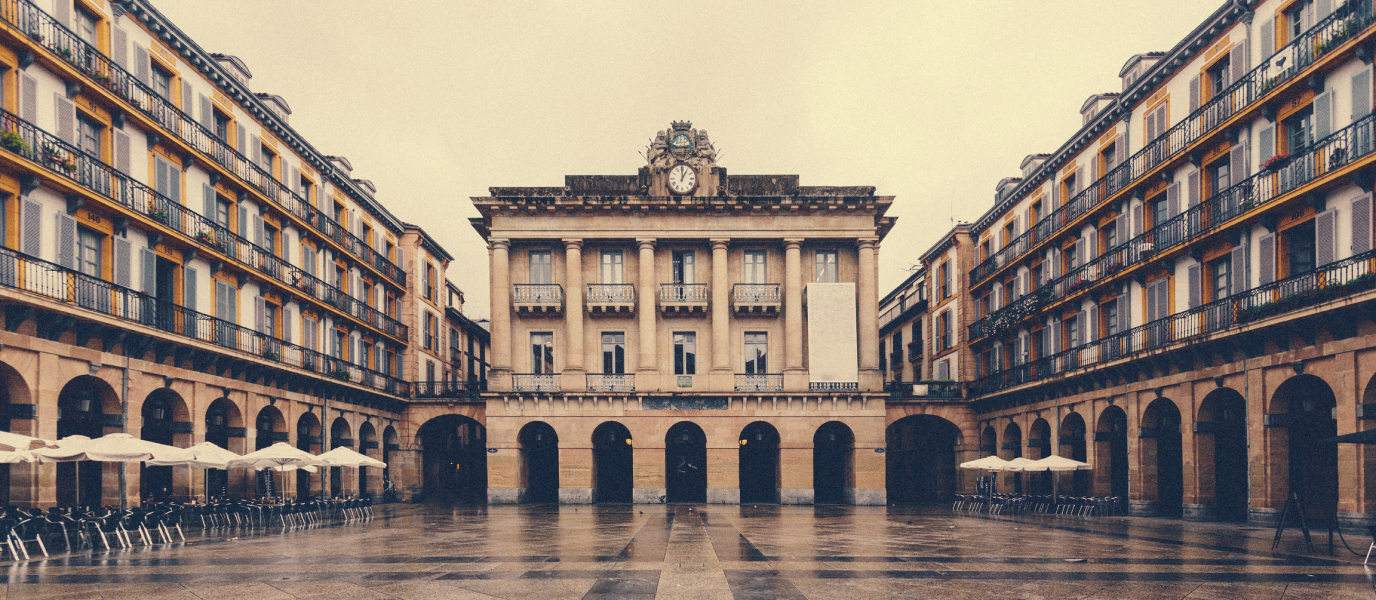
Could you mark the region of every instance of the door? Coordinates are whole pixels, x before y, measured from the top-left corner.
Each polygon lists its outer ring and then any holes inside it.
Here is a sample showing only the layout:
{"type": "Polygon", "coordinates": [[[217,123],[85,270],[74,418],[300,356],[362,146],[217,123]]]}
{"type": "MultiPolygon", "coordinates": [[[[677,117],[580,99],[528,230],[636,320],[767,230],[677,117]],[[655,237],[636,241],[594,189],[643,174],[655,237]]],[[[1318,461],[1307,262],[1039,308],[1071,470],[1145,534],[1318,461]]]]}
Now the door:
{"type": "Polygon", "coordinates": [[[703,429],[690,422],[681,422],[670,428],[665,440],[666,500],[672,502],[705,503],[706,499],[707,468],[706,461],[706,441],[703,429]]]}

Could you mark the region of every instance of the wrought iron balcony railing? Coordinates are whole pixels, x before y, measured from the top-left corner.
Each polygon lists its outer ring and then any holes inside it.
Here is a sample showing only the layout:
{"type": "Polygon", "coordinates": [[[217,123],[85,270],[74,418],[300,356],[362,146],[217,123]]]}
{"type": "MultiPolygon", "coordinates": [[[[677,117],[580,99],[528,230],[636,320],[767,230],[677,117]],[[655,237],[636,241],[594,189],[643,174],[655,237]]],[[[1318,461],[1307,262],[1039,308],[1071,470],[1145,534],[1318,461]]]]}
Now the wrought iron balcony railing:
{"type": "Polygon", "coordinates": [[[605,392],[628,393],[635,391],[635,374],[586,374],[586,386],[588,392],[605,392]]]}
{"type": "Polygon", "coordinates": [[[680,302],[684,303],[703,302],[708,302],[708,286],[704,284],[660,284],[660,301],[665,302],[680,302]]]}
{"type": "Polygon", "coordinates": [[[594,303],[631,304],[635,303],[635,284],[587,284],[587,303],[594,303]]]}
{"type": "Polygon", "coordinates": [[[1250,107],[1284,83],[1295,79],[1317,61],[1376,23],[1372,0],[1350,0],[1346,4],[1264,60],[1255,68],[1123,162],[1089,185],[970,271],[969,283],[972,288],[1007,265],[1023,257],[1035,247],[1065,230],[1075,219],[1100,206],[1188,148],[1237,114],[1250,107]]]}
{"type": "Polygon", "coordinates": [[[1073,370],[1137,356],[1221,333],[1232,327],[1295,311],[1318,304],[1376,288],[1376,251],[1371,251],[1319,267],[1315,270],[1280,280],[1103,338],[999,372],[989,374],[975,381],[972,386],[976,393],[985,394],[1061,375],[1073,370]]]}
{"type": "Polygon", "coordinates": [[[884,391],[889,392],[892,398],[924,398],[957,399],[962,397],[961,386],[959,382],[951,381],[919,381],[915,382],[892,381],[884,383],[884,391]]]}
{"type": "Polygon", "coordinates": [[[411,397],[417,399],[440,398],[470,398],[475,397],[481,392],[486,391],[486,381],[417,381],[410,384],[411,397]]]}
{"type": "Polygon", "coordinates": [[[969,339],[973,341],[986,336],[995,336],[1015,326],[1030,315],[1036,314],[1050,297],[1049,291],[1044,287],[1040,287],[1027,294],[1023,295],[985,317],[980,318],[968,327],[969,339]]]}
{"type": "Polygon", "coordinates": [[[0,286],[73,306],[109,317],[158,329],[165,333],[220,346],[230,352],[283,364],[347,383],[353,383],[398,396],[409,396],[409,383],[396,378],[328,355],[277,339],[271,336],[140,292],[5,248],[0,247],[0,286]]]}
{"type": "Polygon", "coordinates": [[[561,374],[512,374],[512,390],[518,392],[533,392],[552,393],[561,391],[561,374]]]}
{"type": "Polygon", "coordinates": [[[307,296],[334,307],[351,316],[398,339],[406,339],[409,330],[407,326],[319,279],[267,250],[250,242],[210,219],[161,194],[105,163],[11,113],[0,108],[0,149],[17,154],[56,174],[67,177],[89,190],[166,226],[204,247],[224,255],[251,270],[295,289],[297,294],[307,296]]]}
{"type": "Polygon", "coordinates": [[[781,392],[783,389],[783,374],[738,374],[735,375],[735,391],[748,392],[781,392]]]}
{"type": "Polygon", "coordinates": [[[258,164],[244,156],[211,131],[207,125],[198,122],[168,99],[157,94],[151,88],[27,0],[0,0],[0,19],[24,33],[35,43],[80,72],[88,79],[91,88],[108,90],[210,160],[220,165],[265,198],[315,227],[323,236],[332,239],[348,252],[404,288],[406,281],[405,272],[296,192],[258,164]]]}

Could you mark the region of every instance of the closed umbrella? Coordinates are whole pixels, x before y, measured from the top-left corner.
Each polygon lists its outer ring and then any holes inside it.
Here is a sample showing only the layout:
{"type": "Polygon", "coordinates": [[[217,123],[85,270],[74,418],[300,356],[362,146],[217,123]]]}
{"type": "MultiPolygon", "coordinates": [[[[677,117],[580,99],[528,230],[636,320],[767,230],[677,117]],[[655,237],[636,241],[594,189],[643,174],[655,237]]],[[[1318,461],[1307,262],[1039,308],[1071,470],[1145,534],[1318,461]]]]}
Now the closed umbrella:
{"type": "Polygon", "coordinates": [[[385,468],[387,463],[368,457],[349,448],[342,446],[321,454],[318,458],[331,466],[346,467],[366,467],[385,468]]]}

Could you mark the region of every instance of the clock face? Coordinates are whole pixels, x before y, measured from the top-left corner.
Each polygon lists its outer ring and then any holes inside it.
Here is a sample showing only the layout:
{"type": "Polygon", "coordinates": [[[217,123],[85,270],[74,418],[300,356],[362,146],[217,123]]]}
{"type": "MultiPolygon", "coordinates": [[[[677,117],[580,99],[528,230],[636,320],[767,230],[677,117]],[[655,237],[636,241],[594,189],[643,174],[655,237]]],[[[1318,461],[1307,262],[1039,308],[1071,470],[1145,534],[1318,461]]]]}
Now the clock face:
{"type": "Polygon", "coordinates": [[[680,163],[671,168],[668,172],[668,186],[671,192],[681,195],[693,192],[697,186],[696,172],[690,165],[680,163]]]}
{"type": "Polygon", "coordinates": [[[670,143],[671,148],[674,150],[686,150],[691,148],[692,144],[690,136],[685,133],[679,133],[674,135],[670,143]]]}

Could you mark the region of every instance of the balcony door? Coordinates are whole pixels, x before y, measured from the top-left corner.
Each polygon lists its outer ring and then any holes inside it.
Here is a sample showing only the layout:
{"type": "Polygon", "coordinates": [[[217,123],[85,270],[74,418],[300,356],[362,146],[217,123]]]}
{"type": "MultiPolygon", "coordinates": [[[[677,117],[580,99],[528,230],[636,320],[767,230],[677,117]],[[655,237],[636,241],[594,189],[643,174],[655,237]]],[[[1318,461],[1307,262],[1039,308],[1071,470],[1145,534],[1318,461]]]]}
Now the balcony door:
{"type": "Polygon", "coordinates": [[[620,284],[624,283],[624,274],[623,255],[621,251],[603,251],[601,254],[601,283],[606,284],[620,284]]]}
{"type": "Polygon", "coordinates": [[[695,255],[693,251],[674,251],[672,254],[672,283],[677,284],[690,284],[695,283],[694,271],[695,267],[695,255]]]}
{"type": "Polygon", "coordinates": [[[615,333],[605,333],[601,334],[603,370],[603,374],[625,374],[625,334],[620,332],[615,333]]]}
{"type": "Polygon", "coordinates": [[[531,373],[540,374],[549,374],[554,373],[553,340],[553,333],[531,333],[532,365],[531,373]]]}
{"type": "Polygon", "coordinates": [[[762,250],[754,250],[744,252],[744,282],[748,284],[761,284],[766,283],[766,252],[762,250]]]}
{"type": "Polygon", "coordinates": [[[538,285],[547,285],[552,284],[552,270],[551,255],[550,251],[545,250],[543,251],[531,251],[529,255],[530,263],[530,283],[538,285]]]}
{"type": "Polygon", "coordinates": [[[760,332],[758,333],[744,333],[744,354],[745,362],[744,366],[746,374],[768,374],[767,365],[767,333],[760,332]]]}

